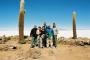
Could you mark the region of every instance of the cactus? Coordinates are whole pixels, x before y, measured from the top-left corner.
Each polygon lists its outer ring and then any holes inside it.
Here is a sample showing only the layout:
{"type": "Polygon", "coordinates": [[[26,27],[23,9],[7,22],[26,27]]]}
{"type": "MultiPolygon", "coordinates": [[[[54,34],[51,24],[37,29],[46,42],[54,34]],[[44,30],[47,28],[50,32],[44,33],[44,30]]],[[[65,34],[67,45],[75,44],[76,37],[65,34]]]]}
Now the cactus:
{"type": "Polygon", "coordinates": [[[73,39],[77,39],[77,35],[76,28],[76,12],[73,12],[73,39]]]}
{"type": "Polygon", "coordinates": [[[20,0],[20,9],[19,22],[19,41],[24,39],[24,0],[20,0]]]}

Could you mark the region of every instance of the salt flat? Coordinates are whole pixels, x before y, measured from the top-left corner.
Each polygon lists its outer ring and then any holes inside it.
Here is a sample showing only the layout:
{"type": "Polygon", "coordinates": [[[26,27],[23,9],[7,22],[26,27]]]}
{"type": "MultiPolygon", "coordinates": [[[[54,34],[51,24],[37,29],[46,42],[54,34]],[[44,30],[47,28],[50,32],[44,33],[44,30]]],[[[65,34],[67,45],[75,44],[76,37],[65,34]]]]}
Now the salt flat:
{"type": "MultiPolygon", "coordinates": [[[[73,32],[71,31],[73,30],[60,30],[58,36],[59,37],[64,37],[69,38],[67,37],[72,37],[73,32]]],[[[78,37],[88,37],[89,39],[90,35],[90,30],[77,30],[77,33],[78,37]]],[[[4,35],[8,36],[11,36],[18,35],[18,31],[0,31],[0,36],[4,35]]],[[[31,31],[27,30],[24,32],[24,34],[29,36],[30,32],[31,31]]]]}

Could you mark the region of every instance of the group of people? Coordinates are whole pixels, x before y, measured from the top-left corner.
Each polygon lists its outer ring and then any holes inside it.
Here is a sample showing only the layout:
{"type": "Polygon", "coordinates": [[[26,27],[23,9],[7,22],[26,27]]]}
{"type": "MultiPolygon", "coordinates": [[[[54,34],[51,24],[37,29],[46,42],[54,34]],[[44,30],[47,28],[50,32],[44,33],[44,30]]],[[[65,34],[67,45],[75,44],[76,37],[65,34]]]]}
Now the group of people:
{"type": "Polygon", "coordinates": [[[32,28],[30,33],[30,37],[32,37],[31,48],[37,47],[41,48],[48,47],[57,47],[57,38],[58,30],[55,23],[53,23],[52,27],[47,25],[45,22],[42,27],[38,26],[40,27],[34,26],[34,28],[32,28]]]}

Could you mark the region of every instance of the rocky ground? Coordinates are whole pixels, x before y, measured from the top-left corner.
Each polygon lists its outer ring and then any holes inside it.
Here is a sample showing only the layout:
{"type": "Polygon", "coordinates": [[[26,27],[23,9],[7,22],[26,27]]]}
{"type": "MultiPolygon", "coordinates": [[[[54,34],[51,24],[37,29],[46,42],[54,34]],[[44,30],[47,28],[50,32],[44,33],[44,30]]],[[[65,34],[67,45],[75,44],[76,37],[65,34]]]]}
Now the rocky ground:
{"type": "Polygon", "coordinates": [[[27,41],[27,39],[26,39],[26,43],[27,44],[19,44],[18,42],[18,38],[14,37],[11,38],[11,37],[7,39],[9,40],[4,43],[6,44],[0,44],[0,60],[90,60],[90,48],[89,41],[90,39],[86,38],[79,38],[75,40],[70,38],[65,38],[63,37],[59,38],[58,43],[58,47],[56,48],[52,47],[54,48],[30,48],[30,44],[27,43],[27,42],[31,42],[29,41],[27,41]]]}

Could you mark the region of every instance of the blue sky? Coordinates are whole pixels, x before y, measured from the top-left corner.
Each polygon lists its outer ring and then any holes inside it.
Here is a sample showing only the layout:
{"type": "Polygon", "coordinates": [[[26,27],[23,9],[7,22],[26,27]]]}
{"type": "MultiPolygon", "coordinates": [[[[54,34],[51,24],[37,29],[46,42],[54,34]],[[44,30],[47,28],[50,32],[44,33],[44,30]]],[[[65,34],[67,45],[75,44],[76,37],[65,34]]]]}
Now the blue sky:
{"type": "MultiPolygon", "coordinates": [[[[26,10],[25,17],[25,30],[30,29],[30,27],[32,27],[34,25],[38,25],[38,26],[42,24],[45,20],[49,25],[52,24],[53,22],[57,22],[55,23],[62,29],[72,29],[72,12],[75,11],[76,11],[77,15],[77,29],[90,29],[90,0],[25,0],[25,12],[26,10]]],[[[0,30],[17,30],[18,28],[18,21],[19,11],[19,7],[20,1],[18,0],[0,0],[0,30]]]]}

